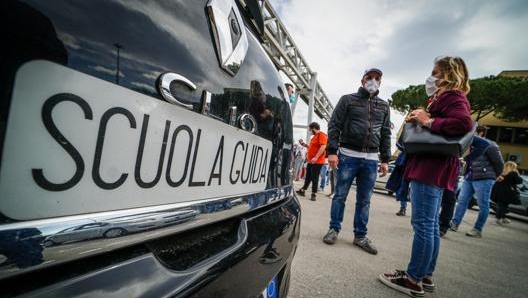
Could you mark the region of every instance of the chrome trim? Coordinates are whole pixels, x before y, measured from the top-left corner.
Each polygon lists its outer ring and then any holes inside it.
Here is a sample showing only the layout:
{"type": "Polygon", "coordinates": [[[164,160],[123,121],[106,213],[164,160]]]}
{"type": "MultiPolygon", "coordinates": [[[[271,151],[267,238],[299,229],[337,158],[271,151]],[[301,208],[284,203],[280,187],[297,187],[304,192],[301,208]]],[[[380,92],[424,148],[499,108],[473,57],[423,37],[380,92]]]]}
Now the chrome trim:
{"type": "Polygon", "coordinates": [[[242,18],[238,9],[233,0],[210,0],[207,5],[207,9],[215,43],[218,54],[219,63],[223,69],[231,75],[235,75],[240,68],[245,58],[249,45],[245,28],[242,18]]]}
{"type": "Polygon", "coordinates": [[[247,131],[254,134],[257,128],[257,123],[255,119],[252,115],[248,114],[243,114],[241,115],[240,116],[238,122],[240,128],[247,131]]]}
{"type": "Polygon", "coordinates": [[[187,86],[191,90],[196,90],[196,85],[194,84],[188,79],[178,74],[168,72],[170,73],[165,73],[160,76],[158,86],[160,93],[164,99],[170,103],[176,104],[184,107],[189,109],[193,109],[193,105],[184,103],[178,100],[172,93],[170,89],[171,83],[175,81],[180,82],[187,86]]]}
{"type": "Polygon", "coordinates": [[[132,245],[213,223],[225,219],[235,217],[293,196],[293,190],[291,185],[265,190],[260,192],[244,194],[234,197],[209,199],[191,202],[171,204],[167,205],[97,213],[13,223],[0,225],[0,278],[16,275],[28,271],[44,268],[49,266],[111,251],[132,245]],[[85,227],[94,229],[84,237],[58,238],[77,228],[81,229],[85,227]]]}

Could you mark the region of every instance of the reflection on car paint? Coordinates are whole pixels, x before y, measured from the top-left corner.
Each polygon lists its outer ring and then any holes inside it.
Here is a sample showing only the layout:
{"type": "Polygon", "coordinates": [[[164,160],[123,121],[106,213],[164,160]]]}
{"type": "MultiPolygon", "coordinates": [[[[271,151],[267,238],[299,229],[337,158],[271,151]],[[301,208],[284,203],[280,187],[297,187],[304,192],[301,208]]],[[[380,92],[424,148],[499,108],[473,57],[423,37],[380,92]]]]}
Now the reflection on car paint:
{"type": "MultiPolygon", "coordinates": [[[[11,276],[22,269],[50,264],[63,262],[98,253],[96,249],[107,250],[124,247],[194,227],[204,226],[220,219],[226,219],[258,209],[292,196],[292,187],[288,185],[283,187],[229,198],[175,204],[159,207],[138,208],[137,210],[109,212],[42,220],[0,225],[0,254],[4,255],[4,259],[0,259],[0,277],[11,276]],[[123,239],[118,243],[108,242],[117,237],[123,239]],[[67,249],[60,248],[67,245],[67,249]],[[111,248],[107,245],[113,244],[111,248]]],[[[276,222],[268,225],[272,231],[277,229],[276,222]]]]}

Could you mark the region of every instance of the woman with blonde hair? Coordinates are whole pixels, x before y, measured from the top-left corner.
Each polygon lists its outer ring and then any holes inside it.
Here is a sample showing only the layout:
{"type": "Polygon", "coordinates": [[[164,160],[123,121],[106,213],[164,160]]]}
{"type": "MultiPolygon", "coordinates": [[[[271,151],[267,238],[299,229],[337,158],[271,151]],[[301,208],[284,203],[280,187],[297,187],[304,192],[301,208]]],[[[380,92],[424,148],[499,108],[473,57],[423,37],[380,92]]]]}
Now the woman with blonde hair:
{"type": "Polygon", "coordinates": [[[501,225],[506,224],[510,222],[506,217],[508,210],[508,205],[518,203],[518,198],[519,197],[515,198],[516,195],[513,190],[516,186],[518,184],[522,183],[522,179],[519,175],[517,168],[517,164],[512,161],[505,162],[503,171],[498,181],[494,186],[491,197],[491,200],[496,203],[496,224],[501,225]]]}
{"type": "MultiPolygon", "coordinates": [[[[411,222],[414,233],[411,252],[411,257],[406,270],[396,270],[391,273],[380,274],[379,278],[382,283],[394,289],[412,296],[423,297],[425,291],[435,291],[433,277],[440,248],[439,217],[439,211],[444,189],[455,191],[459,168],[459,156],[421,155],[408,154],[404,175],[404,179],[410,182],[410,196],[412,204],[411,222]]],[[[446,57],[435,58],[433,70],[425,83],[426,94],[431,97],[430,102],[427,108],[414,110],[405,118],[406,122],[415,122],[429,129],[432,133],[448,136],[457,136],[465,134],[471,131],[473,125],[470,115],[471,108],[466,96],[470,89],[468,72],[464,61],[458,57],[446,57]]]]}

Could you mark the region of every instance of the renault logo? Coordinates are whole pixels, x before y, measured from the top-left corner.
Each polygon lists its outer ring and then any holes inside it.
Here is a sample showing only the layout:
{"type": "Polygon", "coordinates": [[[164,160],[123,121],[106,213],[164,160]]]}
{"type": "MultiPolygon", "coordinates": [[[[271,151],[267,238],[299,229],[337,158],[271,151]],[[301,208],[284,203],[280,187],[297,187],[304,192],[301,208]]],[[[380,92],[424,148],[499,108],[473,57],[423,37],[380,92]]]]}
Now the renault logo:
{"type": "Polygon", "coordinates": [[[207,5],[208,14],[212,29],[218,58],[220,65],[225,71],[234,76],[240,68],[246,55],[248,47],[248,42],[246,33],[239,10],[233,0],[210,0],[207,5]]]}

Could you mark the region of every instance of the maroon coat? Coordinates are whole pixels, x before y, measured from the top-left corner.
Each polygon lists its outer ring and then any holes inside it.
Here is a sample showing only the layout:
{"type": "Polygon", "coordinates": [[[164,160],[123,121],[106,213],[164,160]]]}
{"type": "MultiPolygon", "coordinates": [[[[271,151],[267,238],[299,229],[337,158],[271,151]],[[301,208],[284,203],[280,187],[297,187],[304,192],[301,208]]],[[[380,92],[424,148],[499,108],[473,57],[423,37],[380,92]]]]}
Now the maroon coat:
{"type": "MultiPolygon", "coordinates": [[[[435,120],[432,124],[431,131],[438,134],[449,135],[461,135],[470,131],[472,127],[472,121],[470,117],[470,105],[466,97],[463,92],[456,90],[448,90],[439,95],[436,100],[429,108],[429,112],[435,120]]],[[[455,191],[459,172],[459,162],[457,157],[441,156],[426,156],[408,155],[404,176],[405,180],[415,180],[423,183],[437,186],[444,189],[455,191]]]]}

